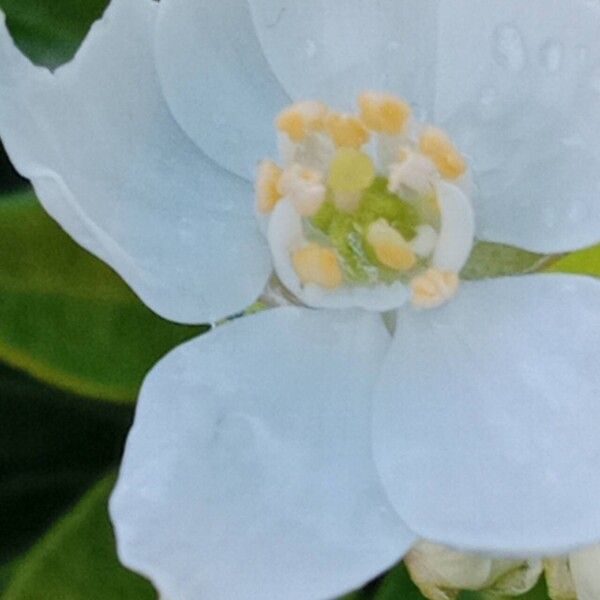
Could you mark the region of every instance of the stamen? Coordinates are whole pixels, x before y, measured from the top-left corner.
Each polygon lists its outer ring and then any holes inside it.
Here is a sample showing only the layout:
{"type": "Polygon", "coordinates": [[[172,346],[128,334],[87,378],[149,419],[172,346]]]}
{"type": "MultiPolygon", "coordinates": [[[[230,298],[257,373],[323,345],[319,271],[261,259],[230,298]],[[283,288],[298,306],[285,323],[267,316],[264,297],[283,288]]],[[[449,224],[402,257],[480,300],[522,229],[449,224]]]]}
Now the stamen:
{"type": "Polygon", "coordinates": [[[431,256],[435,248],[438,241],[438,234],[433,227],[427,224],[423,224],[416,227],[417,234],[414,239],[410,243],[410,247],[417,256],[424,258],[431,256]]]}
{"type": "Polygon", "coordinates": [[[323,183],[321,174],[314,170],[302,166],[298,164],[294,164],[283,172],[278,181],[278,191],[283,196],[289,197],[298,213],[303,216],[312,216],[317,213],[325,199],[326,195],[326,189],[323,183]]]}
{"type": "Polygon", "coordinates": [[[345,115],[331,112],[328,116],[325,123],[325,129],[337,148],[346,147],[358,150],[369,141],[370,135],[367,129],[363,123],[358,117],[350,115],[345,115]]]}
{"type": "Polygon", "coordinates": [[[276,125],[279,130],[287,134],[291,140],[297,143],[301,142],[310,134],[314,132],[323,130],[328,112],[327,106],[323,103],[315,101],[305,101],[294,104],[283,110],[276,119],[276,125]]]}
{"type": "Polygon", "coordinates": [[[292,253],[292,260],[295,271],[303,284],[313,283],[330,290],[337,288],[342,284],[342,271],[336,253],[330,248],[329,248],[312,243],[292,253]]]}
{"type": "Polygon", "coordinates": [[[270,213],[282,196],[278,186],[282,172],[282,170],[275,162],[268,160],[264,160],[259,164],[256,185],[256,195],[257,207],[259,211],[264,214],[270,213]]]}
{"type": "Polygon", "coordinates": [[[405,271],[410,269],[416,264],[416,257],[410,246],[401,234],[389,224],[386,220],[382,218],[374,222],[369,226],[367,234],[367,241],[372,246],[377,258],[382,264],[391,269],[398,271],[405,271]]]}
{"type": "Polygon", "coordinates": [[[440,178],[435,164],[426,156],[418,152],[406,149],[402,149],[399,154],[398,162],[394,163],[390,166],[388,188],[390,192],[397,193],[402,193],[406,188],[420,196],[426,196],[432,194],[434,182],[440,178]]]}
{"type": "Polygon", "coordinates": [[[270,160],[260,163],[256,186],[257,212],[262,213],[258,223],[266,233],[277,277],[298,301],[308,306],[335,308],[360,308],[382,311],[398,308],[412,297],[414,307],[433,308],[449,300],[458,290],[460,272],[471,252],[474,236],[474,223],[466,161],[442,130],[416,122],[408,103],[389,94],[366,92],[359,97],[360,115],[334,112],[321,102],[299,102],[281,112],[276,121],[282,168],[270,160]]]}
{"type": "Polygon", "coordinates": [[[371,130],[380,133],[391,135],[397,135],[403,132],[411,114],[411,108],[407,103],[391,95],[387,94],[372,92],[363,93],[359,98],[359,104],[361,112],[361,117],[366,126],[371,130]]]}
{"type": "Polygon", "coordinates": [[[446,133],[440,129],[430,126],[423,133],[420,140],[420,150],[433,161],[443,176],[448,179],[456,179],[462,176],[467,170],[467,165],[465,160],[455,147],[446,133]]]}
{"type": "Polygon", "coordinates": [[[450,300],[457,292],[459,284],[459,278],[457,274],[453,272],[442,271],[432,268],[422,275],[414,278],[411,283],[412,301],[413,306],[425,309],[429,309],[438,307],[450,300]]]}

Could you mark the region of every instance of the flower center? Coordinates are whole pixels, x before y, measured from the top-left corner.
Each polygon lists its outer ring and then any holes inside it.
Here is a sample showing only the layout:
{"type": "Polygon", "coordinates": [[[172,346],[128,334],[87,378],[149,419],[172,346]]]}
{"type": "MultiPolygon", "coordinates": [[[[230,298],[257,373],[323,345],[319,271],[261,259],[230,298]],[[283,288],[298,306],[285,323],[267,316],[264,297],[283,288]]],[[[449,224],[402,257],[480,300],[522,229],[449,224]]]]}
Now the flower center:
{"type": "Polygon", "coordinates": [[[355,307],[383,311],[399,307],[410,298],[416,307],[432,308],[450,299],[458,288],[460,271],[467,260],[473,246],[474,220],[470,199],[471,179],[466,161],[443,131],[416,121],[408,103],[387,94],[368,92],[359,96],[359,115],[337,113],[320,102],[308,101],[296,103],[283,111],[276,119],[283,167],[268,159],[260,163],[257,178],[257,213],[267,235],[277,275],[284,286],[302,302],[310,306],[344,308],[355,307]]]}

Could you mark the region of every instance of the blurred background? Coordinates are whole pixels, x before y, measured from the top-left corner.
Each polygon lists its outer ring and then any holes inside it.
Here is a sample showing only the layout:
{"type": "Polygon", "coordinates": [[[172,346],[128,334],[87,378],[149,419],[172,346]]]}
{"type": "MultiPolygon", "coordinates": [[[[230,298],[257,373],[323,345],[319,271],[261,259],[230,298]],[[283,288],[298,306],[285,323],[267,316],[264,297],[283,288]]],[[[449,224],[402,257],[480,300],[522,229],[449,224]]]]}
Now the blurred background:
{"type": "MultiPolygon", "coordinates": [[[[77,246],[41,209],[29,184],[15,173],[0,145],[0,600],[44,600],[151,599],[157,596],[149,583],[119,566],[106,507],[134,409],[137,392],[145,373],[167,350],[206,330],[203,326],[187,327],[166,322],[149,311],[110,269],[77,246]]],[[[20,48],[35,62],[53,69],[71,58],[93,21],[101,16],[107,0],[0,0],[9,27],[20,48]]],[[[423,600],[401,564],[386,576],[348,597],[357,600],[423,600]]],[[[529,253],[506,254],[511,273],[528,268],[539,258],[529,253]]],[[[485,245],[479,246],[470,276],[490,275],[485,245]]],[[[600,251],[586,258],[586,267],[600,273],[600,251]]],[[[542,583],[527,599],[544,600],[547,596],[542,583]]],[[[562,268],[578,270],[582,264],[566,262],[562,268]]],[[[464,594],[461,598],[482,596],[464,594]]]]}

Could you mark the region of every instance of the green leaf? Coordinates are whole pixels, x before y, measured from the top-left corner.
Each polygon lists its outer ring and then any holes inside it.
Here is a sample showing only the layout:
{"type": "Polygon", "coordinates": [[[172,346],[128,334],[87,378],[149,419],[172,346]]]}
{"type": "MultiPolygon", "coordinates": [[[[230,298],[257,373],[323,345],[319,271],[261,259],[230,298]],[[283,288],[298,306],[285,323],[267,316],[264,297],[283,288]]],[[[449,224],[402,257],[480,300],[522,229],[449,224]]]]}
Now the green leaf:
{"type": "Polygon", "coordinates": [[[13,574],[17,567],[17,560],[0,566],[0,595],[5,590],[9,583],[11,579],[13,574]]]}
{"type": "Polygon", "coordinates": [[[5,12],[9,28],[21,50],[35,62],[50,67],[55,67],[70,59],[74,54],[92,23],[101,16],[109,0],[0,0],[0,8],[5,12]]]}
{"type": "Polygon", "coordinates": [[[424,600],[424,597],[412,581],[404,563],[400,563],[399,565],[390,570],[387,574],[381,581],[372,595],[372,600],[424,600]]]}
{"type": "Polygon", "coordinates": [[[532,253],[512,246],[487,242],[478,242],[475,246],[468,262],[461,274],[461,278],[467,280],[474,280],[537,272],[556,259],[556,256],[532,253]]]}
{"type": "Polygon", "coordinates": [[[588,275],[600,278],[600,244],[589,248],[574,252],[562,258],[551,265],[546,270],[550,272],[557,272],[588,275]]]}
{"type": "Polygon", "coordinates": [[[156,594],[148,582],[123,568],[119,563],[114,548],[114,539],[107,511],[107,501],[114,482],[114,476],[109,476],[96,485],[67,516],[63,519],[20,561],[1,600],[38,600],[43,598],[61,600],[148,600],[156,598],[156,594]]]}
{"type": "Polygon", "coordinates": [[[0,564],[13,560],[29,548],[57,517],[108,470],[118,464],[126,435],[133,417],[132,406],[109,404],[87,400],[47,387],[18,371],[12,370],[0,364],[0,508],[0,564]]]}
{"type": "Polygon", "coordinates": [[[367,600],[370,598],[369,597],[366,591],[362,590],[357,590],[359,591],[356,591],[339,598],[338,600],[367,600]]]}
{"type": "MultiPolygon", "coordinates": [[[[13,191],[26,186],[27,182],[15,171],[6,154],[0,139],[0,194],[7,194],[9,191],[13,191]]],[[[2,196],[0,195],[0,202],[2,202],[2,196]]]]}
{"type": "Polygon", "coordinates": [[[26,371],[45,381],[82,395],[120,402],[134,401],[144,375],[162,355],[178,344],[205,331],[206,327],[192,327],[175,324],[162,319],[146,308],[120,278],[108,267],[75,244],[39,206],[31,192],[16,194],[0,204],[0,359],[26,371]]]}

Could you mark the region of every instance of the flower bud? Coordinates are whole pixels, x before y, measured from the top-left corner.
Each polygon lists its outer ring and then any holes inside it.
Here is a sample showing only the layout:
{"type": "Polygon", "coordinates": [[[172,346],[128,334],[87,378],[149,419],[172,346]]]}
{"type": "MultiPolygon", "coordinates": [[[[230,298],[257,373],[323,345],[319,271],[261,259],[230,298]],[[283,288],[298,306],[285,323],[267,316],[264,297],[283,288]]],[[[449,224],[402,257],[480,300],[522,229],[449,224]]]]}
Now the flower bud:
{"type": "Polygon", "coordinates": [[[507,596],[517,596],[527,592],[535,586],[542,572],[542,562],[535,560],[531,561],[500,559],[493,559],[473,554],[465,554],[428,542],[419,542],[404,559],[411,577],[424,596],[430,600],[455,600],[461,591],[488,591],[507,596]]]}

